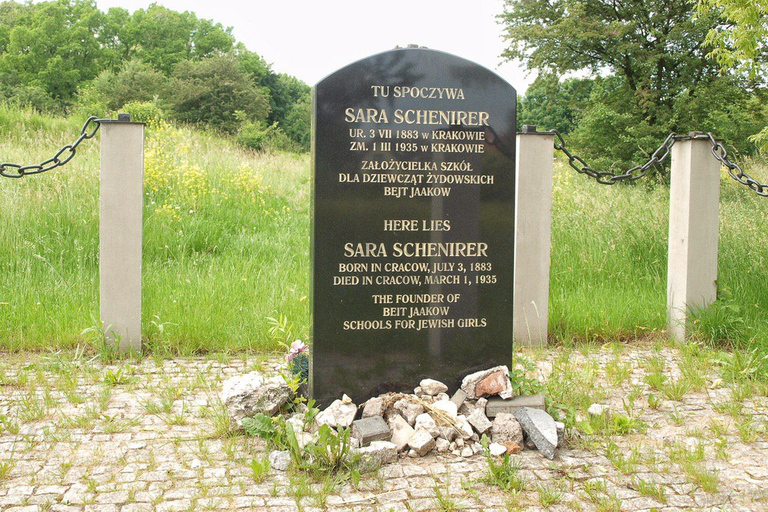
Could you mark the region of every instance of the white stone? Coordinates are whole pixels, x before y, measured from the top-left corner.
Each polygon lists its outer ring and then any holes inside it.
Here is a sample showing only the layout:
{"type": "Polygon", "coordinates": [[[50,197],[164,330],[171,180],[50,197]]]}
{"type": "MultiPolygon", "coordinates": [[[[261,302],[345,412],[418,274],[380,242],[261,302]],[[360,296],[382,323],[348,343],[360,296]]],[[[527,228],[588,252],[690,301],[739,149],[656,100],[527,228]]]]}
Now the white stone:
{"type": "Polygon", "coordinates": [[[244,375],[229,378],[224,382],[220,397],[225,406],[230,417],[238,427],[242,426],[242,420],[246,417],[250,417],[260,412],[271,416],[278,412],[281,406],[287,402],[291,395],[291,390],[283,378],[278,375],[265,380],[259,372],[251,372],[244,375]]]}
{"type": "Polygon", "coordinates": [[[398,412],[401,416],[405,418],[409,425],[413,426],[415,423],[416,417],[424,412],[424,407],[420,404],[406,398],[404,398],[397,401],[393,406],[394,411],[398,412]]]}
{"type": "Polygon", "coordinates": [[[493,442],[495,443],[492,443],[488,446],[489,452],[492,456],[501,456],[505,454],[507,450],[505,446],[501,444],[497,443],[493,442]]]}
{"type": "Polygon", "coordinates": [[[513,442],[517,444],[521,447],[523,446],[523,433],[521,425],[515,417],[509,413],[499,413],[494,420],[491,431],[491,435],[492,441],[498,443],[513,442]]]}
{"type": "Polygon", "coordinates": [[[304,430],[304,415],[300,414],[296,414],[285,421],[290,424],[293,428],[294,432],[298,434],[304,430]]]}
{"type": "Polygon", "coordinates": [[[392,416],[389,422],[389,426],[392,432],[391,442],[395,444],[398,451],[402,451],[407,445],[409,440],[414,433],[414,429],[410,426],[406,420],[397,414],[392,416]]]}
{"type": "Polygon", "coordinates": [[[456,422],[456,427],[458,428],[460,436],[465,440],[469,440],[474,433],[474,431],[470,423],[468,422],[466,417],[462,415],[458,415],[456,422]]]}
{"type": "Polygon", "coordinates": [[[475,454],[471,447],[468,446],[464,446],[466,447],[462,448],[460,453],[462,457],[466,457],[464,458],[470,457],[475,454]]]}
{"type": "Polygon", "coordinates": [[[589,415],[596,416],[602,416],[606,412],[608,408],[605,406],[601,404],[600,404],[595,403],[591,404],[587,411],[589,415]]]}
{"type": "Polygon", "coordinates": [[[451,441],[455,440],[459,435],[456,428],[452,426],[439,426],[439,437],[451,441]]]}
{"type": "Polygon", "coordinates": [[[447,440],[443,438],[437,438],[435,441],[435,446],[436,450],[440,453],[445,453],[449,451],[450,449],[450,445],[451,443],[447,440]]]}
{"type": "Polygon", "coordinates": [[[449,400],[443,400],[432,403],[432,409],[441,413],[445,414],[449,418],[455,420],[458,415],[458,409],[455,404],[449,400]]]}
{"type": "Polygon", "coordinates": [[[432,396],[447,392],[448,388],[445,384],[436,380],[430,379],[424,379],[420,382],[419,386],[425,394],[432,396]]]}
{"type": "Polygon", "coordinates": [[[279,471],[286,471],[290,465],[291,459],[288,451],[283,451],[275,450],[270,453],[268,458],[270,463],[271,467],[279,471]]]}
{"type": "Polygon", "coordinates": [[[422,428],[428,431],[432,436],[434,438],[439,437],[440,431],[436,423],[432,417],[427,413],[423,413],[416,417],[414,428],[417,429],[422,428]]]}
{"type": "Polygon", "coordinates": [[[370,445],[356,450],[360,454],[361,462],[367,471],[373,470],[378,467],[385,465],[396,460],[398,450],[396,444],[386,441],[373,441],[370,445]]]}
{"type": "Polygon", "coordinates": [[[418,428],[408,441],[408,446],[420,456],[423,456],[430,452],[435,446],[435,441],[431,434],[426,430],[422,428],[418,428]]]}
{"type": "Polygon", "coordinates": [[[558,445],[562,444],[563,438],[564,440],[565,430],[565,424],[562,422],[557,422],[556,420],[555,424],[557,432],[558,441],[558,445]]]}
{"type": "Polygon", "coordinates": [[[381,397],[374,397],[365,402],[362,414],[363,418],[375,416],[383,416],[386,408],[386,404],[385,400],[381,397]]]}
{"type": "Polygon", "coordinates": [[[319,413],[316,417],[316,421],[318,425],[327,425],[331,427],[349,427],[354,420],[357,413],[357,406],[352,403],[345,403],[341,400],[335,400],[329,407],[319,413]]]}
{"type": "Polygon", "coordinates": [[[481,435],[485,433],[492,427],[492,423],[486,416],[482,410],[477,407],[467,418],[468,422],[470,423],[477,433],[481,435]]]}

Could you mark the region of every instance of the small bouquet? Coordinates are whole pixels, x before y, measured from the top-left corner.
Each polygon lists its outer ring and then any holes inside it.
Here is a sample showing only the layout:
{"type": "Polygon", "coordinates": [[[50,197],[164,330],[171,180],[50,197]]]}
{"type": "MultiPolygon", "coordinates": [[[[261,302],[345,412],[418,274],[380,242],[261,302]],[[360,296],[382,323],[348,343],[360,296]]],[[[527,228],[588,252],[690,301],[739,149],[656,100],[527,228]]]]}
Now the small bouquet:
{"type": "Polygon", "coordinates": [[[290,346],[285,358],[293,374],[299,376],[302,383],[308,382],[309,358],[309,349],[307,345],[300,340],[295,340],[290,346]]]}

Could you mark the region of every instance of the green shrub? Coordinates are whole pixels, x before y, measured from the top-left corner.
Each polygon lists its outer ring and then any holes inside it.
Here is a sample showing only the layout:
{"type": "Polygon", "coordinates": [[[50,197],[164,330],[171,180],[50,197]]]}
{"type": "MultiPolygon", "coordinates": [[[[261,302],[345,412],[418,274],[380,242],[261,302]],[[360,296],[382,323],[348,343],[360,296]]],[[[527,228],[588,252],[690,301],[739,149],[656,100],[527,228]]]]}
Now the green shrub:
{"type": "Polygon", "coordinates": [[[116,110],[127,103],[136,103],[155,102],[163,93],[167,80],[165,76],[148,64],[135,60],[125,62],[118,71],[104,70],[91,82],[81,88],[78,92],[78,103],[83,107],[103,105],[108,110],[116,110]]]}
{"type": "Polygon", "coordinates": [[[158,122],[164,119],[164,114],[159,106],[152,102],[131,102],[122,106],[119,110],[120,113],[127,113],[131,115],[131,120],[135,122],[152,123],[158,122]]]}
{"type": "Polygon", "coordinates": [[[299,151],[297,144],[289,138],[281,128],[275,123],[269,126],[261,122],[253,122],[247,121],[242,124],[236,138],[238,143],[248,148],[258,151],[274,151],[278,150],[291,151],[299,151]]]}

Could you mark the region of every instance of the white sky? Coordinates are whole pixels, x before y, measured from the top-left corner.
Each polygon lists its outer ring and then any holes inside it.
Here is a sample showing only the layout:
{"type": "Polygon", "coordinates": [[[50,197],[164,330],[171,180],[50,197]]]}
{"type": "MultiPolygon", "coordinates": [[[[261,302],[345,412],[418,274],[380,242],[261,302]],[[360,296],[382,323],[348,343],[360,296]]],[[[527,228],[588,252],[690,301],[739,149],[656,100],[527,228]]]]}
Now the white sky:
{"type": "MultiPolygon", "coordinates": [[[[500,55],[504,46],[501,39],[502,31],[495,18],[503,9],[503,0],[255,0],[156,0],[159,4],[177,11],[194,11],[198,17],[211,19],[233,29],[234,36],[273,65],[273,70],[293,75],[312,85],[328,74],[349,63],[376,53],[412,43],[447,52],[472,60],[495,71],[511,83],[522,94],[536,76],[528,75],[519,63],[501,63],[500,55]]],[[[152,0],[95,0],[99,8],[122,7],[132,11],[149,6],[152,0]]]]}

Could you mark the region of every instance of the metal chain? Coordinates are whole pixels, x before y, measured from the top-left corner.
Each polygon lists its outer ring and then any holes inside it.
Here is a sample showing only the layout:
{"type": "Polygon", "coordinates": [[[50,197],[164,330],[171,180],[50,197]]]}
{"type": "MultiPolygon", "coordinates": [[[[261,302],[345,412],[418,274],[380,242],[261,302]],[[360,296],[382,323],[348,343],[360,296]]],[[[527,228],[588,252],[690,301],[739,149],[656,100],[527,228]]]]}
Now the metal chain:
{"type": "Polygon", "coordinates": [[[712,133],[683,136],[671,132],[662,145],[655,150],[648,162],[641,166],[636,166],[621,174],[604,171],[598,171],[590,167],[583,158],[573,154],[567,149],[562,135],[556,130],[546,132],[537,132],[553,134],[557,139],[554,144],[555,149],[563,152],[568,158],[569,165],[578,172],[593,177],[599,184],[612,185],[621,181],[633,181],[644,177],[652,166],[662,162],[669,156],[671,148],[677,141],[690,140],[698,137],[708,139],[712,145],[712,152],[714,156],[721,164],[727,168],[731,177],[738,182],[748,187],[761,197],[768,197],[768,184],[761,184],[744,172],[738,164],[729,160],[727,151],[721,142],[716,140],[712,133]]]}
{"type": "Polygon", "coordinates": [[[590,167],[585,160],[577,155],[572,154],[566,147],[565,142],[561,134],[556,129],[546,133],[550,133],[557,137],[557,139],[554,144],[555,149],[563,152],[568,158],[568,162],[571,167],[578,172],[589,176],[601,184],[608,185],[613,185],[622,181],[635,181],[645,176],[650,168],[654,165],[663,162],[669,155],[671,148],[679,138],[676,134],[672,133],[667,137],[662,145],[658,147],[651,156],[648,162],[641,166],[636,166],[621,174],[617,174],[607,171],[599,171],[590,167]]]}
{"type": "Polygon", "coordinates": [[[21,178],[25,176],[43,173],[64,165],[70,161],[75,156],[78,147],[82,141],[93,138],[100,128],[100,120],[94,116],[88,118],[81,130],[78,138],[72,143],[64,146],[56,152],[54,156],[36,165],[23,165],[12,163],[0,163],[0,176],[8,178],[21,178]]]}
{"type": "Polygon", "coordinates": [[[731,177],[738,182],[750,188],[758,195],[764,197],[768,197],[768,184],[762,184],[758,182],[749,175],[743,171],[739,165],[729,160],[727,151],[723,145],[715,139],[711,133],[708,133],[707,136],[712,145],[712,152],[715,158],[723,165],[727,168],[731,177]]]}

